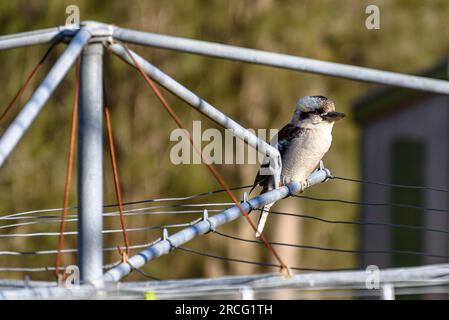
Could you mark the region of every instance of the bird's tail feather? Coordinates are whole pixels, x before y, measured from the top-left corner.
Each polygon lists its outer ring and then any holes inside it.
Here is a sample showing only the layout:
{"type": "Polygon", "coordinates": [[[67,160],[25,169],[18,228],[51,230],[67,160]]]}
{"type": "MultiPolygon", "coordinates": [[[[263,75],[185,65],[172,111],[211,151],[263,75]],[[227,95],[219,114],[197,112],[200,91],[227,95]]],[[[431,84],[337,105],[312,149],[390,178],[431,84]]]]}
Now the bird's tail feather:
{"type": "Polygon", "coordinates": [[[262,233],[271,207],[274,203],[269,203],[271,204],[264,205],[261,210],[261,214],[259,220],[256,235],[256,237],[259,238],[262,233]]]}

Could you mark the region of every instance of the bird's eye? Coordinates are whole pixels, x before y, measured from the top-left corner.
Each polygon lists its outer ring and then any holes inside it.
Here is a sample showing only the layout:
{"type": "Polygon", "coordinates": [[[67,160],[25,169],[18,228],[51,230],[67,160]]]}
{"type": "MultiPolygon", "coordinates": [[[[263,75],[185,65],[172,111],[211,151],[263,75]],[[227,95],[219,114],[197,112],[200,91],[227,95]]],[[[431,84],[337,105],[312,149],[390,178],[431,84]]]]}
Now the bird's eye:
{"type": "Polygon", "coordinates": [[[308,118],[310,114],[310,112],[301,112],[300,115],[300,120],[303,120],[308,118]]]}

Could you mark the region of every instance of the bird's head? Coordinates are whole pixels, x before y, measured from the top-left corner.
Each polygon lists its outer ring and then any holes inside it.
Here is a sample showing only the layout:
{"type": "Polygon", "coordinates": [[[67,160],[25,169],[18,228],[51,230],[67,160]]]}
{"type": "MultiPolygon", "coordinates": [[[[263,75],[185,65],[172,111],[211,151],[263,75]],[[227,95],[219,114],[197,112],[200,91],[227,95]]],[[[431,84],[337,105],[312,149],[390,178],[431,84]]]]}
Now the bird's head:
{"type": "Polygon", "coordinates": [[[300,125],[307,124],[315,125],[321,123],[327,123],[332,124],[337,121],[345,117],[345,114],[340,112],[336,112],[334,102],[330,99],[323,96],[307,96],[300,98],[297,102],[295,111],[290,124],[296,125],[300,125]]]}

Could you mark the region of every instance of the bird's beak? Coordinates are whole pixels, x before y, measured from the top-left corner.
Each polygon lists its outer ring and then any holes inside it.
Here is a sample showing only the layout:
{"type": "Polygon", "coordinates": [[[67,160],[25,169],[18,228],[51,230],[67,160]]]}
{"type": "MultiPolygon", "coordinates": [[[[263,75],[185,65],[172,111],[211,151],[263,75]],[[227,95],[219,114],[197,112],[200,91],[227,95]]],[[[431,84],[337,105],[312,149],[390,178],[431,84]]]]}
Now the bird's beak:
{"type": "Polygon", "coordinates": [[[338,112],[328,112],[320,115],[325,120],[329,122],[334,122],[342,119],[346,116],[344,113],[338,112]]]}

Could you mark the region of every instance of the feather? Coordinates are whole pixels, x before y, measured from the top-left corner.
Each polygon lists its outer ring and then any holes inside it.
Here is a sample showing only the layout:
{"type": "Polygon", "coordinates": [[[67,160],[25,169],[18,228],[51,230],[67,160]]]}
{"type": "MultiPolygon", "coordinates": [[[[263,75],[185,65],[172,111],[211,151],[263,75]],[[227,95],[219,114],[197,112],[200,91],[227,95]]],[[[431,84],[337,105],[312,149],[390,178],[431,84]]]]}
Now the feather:
{"type": "Polygon", "coordinates": [[[256,235],[256,237],[260,237],[261,233],[262,234],[266,221],[269,214],[269,211],[271,207],[274,203],[270,203],[262,207],[261,213],[258,224],[256,235]]]}
{"type": "MultiPolygon", "coordinates": [[[[273,139],[272,142],[277,142],[273,144],[278,150],[282,158],[287,151],[289,147],[289,143],[293,139],[298,138],[305,129],[295,126],[291,124],[287,124],[287,125],[283,127],[273,139]]],[[[263,174],[265,175],[260,174],[260,169],[254,181],[253,186],[250,191],[249,194],[258,186],[262,186],[267,187],[272,180],[270,175],[263,174]]],[[[270,159],[266,158],[260,168],[269,168],[269,160],[270,159]]]]}

